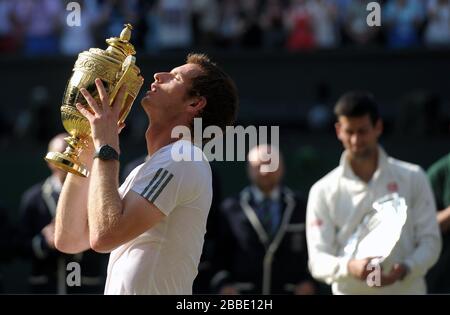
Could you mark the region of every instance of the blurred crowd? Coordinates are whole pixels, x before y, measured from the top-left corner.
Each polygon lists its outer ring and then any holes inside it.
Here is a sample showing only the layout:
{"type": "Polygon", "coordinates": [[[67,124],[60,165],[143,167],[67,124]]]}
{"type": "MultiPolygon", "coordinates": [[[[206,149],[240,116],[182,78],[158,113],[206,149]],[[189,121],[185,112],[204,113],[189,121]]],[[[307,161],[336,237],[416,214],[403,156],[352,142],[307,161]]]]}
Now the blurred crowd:
{"type": "Polygon", "coordinates": [[[75,1],[81,5],[80,26],[69,26],[67,20],[74,8],[66,6],[70,1],[48,0],[0,0],[0,54],[22,53],[29,56],[62,54],[73,55],[91,47],[103,47],[105,38],[119,35],[124,23],[131,23],[135,29],[133,41],[138,50],[150,53],[196,48],[209,49],[248,50],[257,49],[297,51],[343,47],[370,47],[405,48],[422,46],[429,47],[450,47],[450,0],[378,0],[381,7],[381,27],[368,27],[367,22],[369,0],[148,0],[103,0],[75,1]]]}

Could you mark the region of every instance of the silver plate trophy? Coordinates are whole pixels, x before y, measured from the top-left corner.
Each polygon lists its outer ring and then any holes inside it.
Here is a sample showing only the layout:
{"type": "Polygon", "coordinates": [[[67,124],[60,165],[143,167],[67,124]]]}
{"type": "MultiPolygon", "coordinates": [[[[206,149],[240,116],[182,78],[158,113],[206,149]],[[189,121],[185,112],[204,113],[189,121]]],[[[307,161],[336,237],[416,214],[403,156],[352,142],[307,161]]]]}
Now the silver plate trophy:
{"type": "Polygon", "coordinates": [[[405,199],[396,193],[392,193],[377,200],[373,203],[371,211],[364,216],[360,224],[355,232],[350,238],[347,244],[344,248],[344,256],[351,257],[357,259],[363,259],[369,257],[377,257],[376,259],[372,259],[371,264],[380,264],[389,257],[392,251],[400,238],[402,230],[407,218],[407,207],[405,199]]]}

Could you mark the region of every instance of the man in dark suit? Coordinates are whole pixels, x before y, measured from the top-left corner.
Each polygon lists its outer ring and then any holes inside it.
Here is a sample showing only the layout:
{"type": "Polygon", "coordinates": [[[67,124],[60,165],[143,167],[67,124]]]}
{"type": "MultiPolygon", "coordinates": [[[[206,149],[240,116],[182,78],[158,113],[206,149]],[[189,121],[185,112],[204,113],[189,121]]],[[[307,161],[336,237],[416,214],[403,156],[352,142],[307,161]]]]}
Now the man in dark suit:
{"type": "MultiPolygon", "coordinates": [[[[92,251],[88,251],[75,255],[66,255],[56,250],[54,242],[54,218],[60,191],[66,176],[65,172],[49,164],[52,175],[44,181],[34,185],[23,194],[20,206],[20,217],[18,246],[21,256],[31,261],[31,273],[29,280],[32,293],[60,294],[73,293],[103,293],[107,260],[107,255],[99,254],[92,251]],[[67,268],[70,262],[78,263],[80,267],[80,286],[68,286],[66,282],[68,276],[75,268],[67,268]]],[[[50,141],[48,150],[54,152],[64,152],[66,145],[64,139],[68,134],[59,134],[50,141]]],[[[71,279],[76,282],[75,278],[71,279]]]]}
{"type": "Polygon", "coordinates": [[[315,294],[316,286],[309,274],[307,264],[308,259],[307,254],[305,231],[305,201],[301,199],[288,188],[281,185],[283,173],[283,164],[281,156],[276,148],[268,145],[260,145],[250,151],[248,157],[248,173],[251,181],[251,185],[243,189],[238,196],[229,198],[224,201],[221,208],[217,247],[215,253],[214,266],[217,271],[212,281],[212,285],[216,292],[222,294],[315,294]],[[264,168],[265,164],[273,162],[266,159],[267,154],[280,162],[276,170],[268,170],[264,168]]]}

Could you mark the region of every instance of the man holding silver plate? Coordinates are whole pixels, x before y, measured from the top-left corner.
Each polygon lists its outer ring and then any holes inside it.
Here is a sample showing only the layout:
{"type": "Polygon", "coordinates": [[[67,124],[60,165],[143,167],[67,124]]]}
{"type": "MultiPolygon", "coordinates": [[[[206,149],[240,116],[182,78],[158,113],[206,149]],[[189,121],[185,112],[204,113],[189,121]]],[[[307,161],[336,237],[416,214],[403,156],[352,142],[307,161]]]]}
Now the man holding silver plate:
{"type": "Polygon", "coordinates": [[[333,294],[426,294],[425,275],[437,260],[441,249],[441,239],[435,215],[436,207],[428,180],[422,169],[418,166],[389,157],[378,142],[383,129],[383,124],[378,112],[377,105],[372,95],[368,93],[355,91],[343,95],[336,104],[335,113],[337,117],[336,132],[345,149],[338,167],[314,184],[309,193],[307,212],[307,237],[309,256],[309,266],[313,277],[331,285],[333,294]]]}

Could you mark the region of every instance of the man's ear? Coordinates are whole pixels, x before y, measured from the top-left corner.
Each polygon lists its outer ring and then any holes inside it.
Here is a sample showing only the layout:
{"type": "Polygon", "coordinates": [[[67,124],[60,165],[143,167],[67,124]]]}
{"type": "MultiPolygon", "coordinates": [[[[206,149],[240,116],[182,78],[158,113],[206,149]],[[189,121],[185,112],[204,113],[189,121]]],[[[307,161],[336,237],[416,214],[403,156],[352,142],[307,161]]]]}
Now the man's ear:
{"type": "Polygon", "coordinates": [[[378,138],[381,135],[384,129],[384,125],[382,120],[381,119],[377,119],[379,120],[375,123],[375,128],[378,138]]]}
{"type": "Polygon", "coordinates": [[[335,130],[337,138],[340,140],[340,138],[341,124],[338,122],[336,122],[334,126],[335,126],[335,130]]]}
{"type": "Polygon", "coordinates": [[[202,96],[197,97],[193,98],[188,107],[188,111],[194,114],[195,115],[203,110],[204,107],[206,106],[207,102],[206,98],[202,96]]]}

